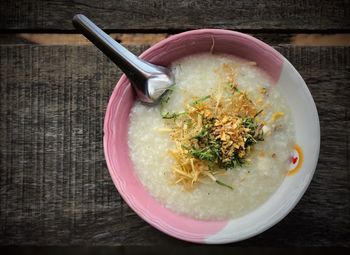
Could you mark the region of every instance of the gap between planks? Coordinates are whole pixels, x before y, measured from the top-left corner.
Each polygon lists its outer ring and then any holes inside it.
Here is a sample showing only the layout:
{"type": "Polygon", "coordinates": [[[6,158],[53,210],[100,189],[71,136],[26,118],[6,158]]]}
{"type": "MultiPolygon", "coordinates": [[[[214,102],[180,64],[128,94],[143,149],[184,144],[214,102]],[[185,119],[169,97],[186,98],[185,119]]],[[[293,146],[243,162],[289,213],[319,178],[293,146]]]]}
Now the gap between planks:
{"type": "MultiPolygon", "coordinates": [[[[77,34],[46,33],[17,33],[15,34],[4,34],[0,35],[0,44],[29,44],[52,45],[85,45],[90,43],[83,35],[77,34]]],[[[299,46],[350,46],[350,33],[334,34],[304,34],[299,34],[281,35],[281,43],[299,46]]],[[[111,33],[110,35],[119,42],[130,45],[138,45],[143,44],[152,45],[170,36],[170,34],[164,33],[111,33]]],[[[268,35],[258,34],[256,37],[263,40],[270,37],[268,35]]],[[[274,41],[279,41],[279,34],[275,35],[271,35],[274,41]]]]}

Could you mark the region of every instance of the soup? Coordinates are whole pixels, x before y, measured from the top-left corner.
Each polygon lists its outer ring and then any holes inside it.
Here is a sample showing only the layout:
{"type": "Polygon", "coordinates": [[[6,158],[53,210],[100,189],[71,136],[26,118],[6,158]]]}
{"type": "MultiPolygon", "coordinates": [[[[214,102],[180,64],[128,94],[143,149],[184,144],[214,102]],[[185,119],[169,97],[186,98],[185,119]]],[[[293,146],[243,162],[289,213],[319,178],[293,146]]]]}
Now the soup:
{"type": "Polygon", "coordinates": [[[221,220],[239,217],[250,212],[266,201],[280,185],[287,173],[295,138],[293,119],[278,87],[271,84],[263,72],[252,62],[225,55],[208,54],[193,55],[179,60],[171,66],[176,82],[171,94],[166,96],[161,105],[152,108],[136,102],[131,111],[128,137],[130,156],[134,164],[136,175],[152,196],[169,209],[196,219],[221,220]]]}

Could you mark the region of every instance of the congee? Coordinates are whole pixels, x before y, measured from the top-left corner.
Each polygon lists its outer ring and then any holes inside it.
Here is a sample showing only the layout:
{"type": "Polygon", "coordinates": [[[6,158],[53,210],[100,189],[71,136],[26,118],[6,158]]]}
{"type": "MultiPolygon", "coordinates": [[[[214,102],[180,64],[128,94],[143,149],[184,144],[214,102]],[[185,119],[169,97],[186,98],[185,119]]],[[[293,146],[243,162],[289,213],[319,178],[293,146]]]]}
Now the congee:
{"type": "Polygon", "coordinates": [[[285,100],[281,95],[278,86],[272,85],[268,78],[255,63],[227,55],[217,55],[207,53],[189,56],[174,62],[171,68],[175,76],[176,85],[162,98],[160,105],[152,107],[136,102],[130,114],[130,123],[128,136],[130,156],[134,164],[136,174],[142,183],[154,198],[171,210],[197,219],[220,220],[239,217],[250,212],[266,201],[281,184],[287,173],[295,137],[293,120],[285,100]]]}

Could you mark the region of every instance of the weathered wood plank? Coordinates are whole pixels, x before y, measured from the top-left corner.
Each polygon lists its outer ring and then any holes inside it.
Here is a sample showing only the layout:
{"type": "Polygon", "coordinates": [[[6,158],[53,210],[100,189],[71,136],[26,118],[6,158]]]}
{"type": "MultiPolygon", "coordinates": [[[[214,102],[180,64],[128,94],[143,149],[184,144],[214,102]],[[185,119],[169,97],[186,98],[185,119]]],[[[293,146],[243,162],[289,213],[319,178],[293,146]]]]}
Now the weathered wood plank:
{"type": "Polygon", "coordinates": [[[105,29],[130,30],[170,30],[174,29],[179,30],[209,27],[236,29],[276,29],[327,30],[331,29],[342,30],[350,29],[350,5],[348,0],[311,0],[281,1],[277,0],[263,1],[259,0],[247,1],[241,0],[237,1],[225,0],[220,1],[184,0],[179,1],[131,0],[121,0],[117,1],[109,0],[61,0],[57,1],[49,0],[2,0],[0,11],[0,29],[38,29],[73,30],[71,20],[74,14],[82,13],[88,16],[105,29]]]}
{"type": "MultiPolygon", "coordinates": [[[[118,194],[108,173],[103,155],[102,128],[105,108],[110,94],[120,74],[117,68],[97,50],[91,46],[45,46],[28,45],[24,46],[0,46],[0,244],[33,245],[98,245],[183,243],[158,231],[139,218],[123,201],[118,194]]],[[[349,246],[350,222],[349,137],[350,81],[350,47],[328,47],[316,48],[280,46],[276,48],[296,66],[305,79],[315,99],[320,116],[322,137],[319,163],[311,185],[297,207],[281,222],[269,230],[251,239],[235,244],[239,246],[349,246]]],[[[139,54],[145,47],[131,46],[131,50],[139,54]]]]}
{"type": "MultiPolygon", "coordinates": [[[[87,40],[82,34],[52,33],[2,33],[0,36],[0,45],[32,44],[47,45],[91,45],[91,42],[87,40]]],[[[143,44],[152,45],[162,40],[171,35],[172,34],[158,33],[110,33],[109,35],[115,40],[122,43],[130,45],[138,45],[143,44]]],[[[294,38],[302,36],[304,34],[272,33],[254,33],[249,35],[251,35],[271,45],[287,45],[294,41],[294,38]]],[[[326,42],[328,35],[323,35],[319,41],[318,37],[317,43],[322,40],[326,42]]],[[[346,46],[350,45],[350,39],[348,45],[344,43],[340,46],[346,46]]],[[[338,42],[334,42],[332,46],[336,46],[338,42]]],[[[341,34],[346,38],[347,34],[341,34]]],[[[314,34],[312,35],[316,36],[319,34],[314,34]]],[[[301,39],[297,42],[300,43],[301,39]]]]}

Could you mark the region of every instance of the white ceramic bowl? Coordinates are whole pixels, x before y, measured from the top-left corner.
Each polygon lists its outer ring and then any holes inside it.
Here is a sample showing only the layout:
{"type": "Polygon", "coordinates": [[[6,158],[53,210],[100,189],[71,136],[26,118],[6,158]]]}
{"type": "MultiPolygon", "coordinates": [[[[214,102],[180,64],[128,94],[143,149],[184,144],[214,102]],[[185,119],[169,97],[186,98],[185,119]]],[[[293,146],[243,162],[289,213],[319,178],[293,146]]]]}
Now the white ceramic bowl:
{"type": "Polygon", "coordinates": [[[226,30],[212,29],[203,29],[186,32],[172,36],[158,43],[141,54],[142,58],[156,64],[168,66],[174,61],[187,55],[204,52],[222,53],[231,54],[251,61],[255,61],[260,68],[270,76],[272,83],[281,87],[281,91],[291,109],[296,129],[296,143],[294,155],[288,175],[275,193],[262,205],[250,213],[242,217],[224,221],[212,221],[198,220],[174,213],[155,200],[146,190],[138,179],[129,156],[127,139],[128,133],[129,113],[136,98],[134,92],[124,74],[115,87],[107,108],[104,125],[104,148],[106,160],[112,179],[120,194],[132,209],[143,219],[161,231],[180,239],[200,243],[227,243],[242,240],[258,234],[269,228],[281,220],[293,209],[305,192],[313,176],[318,160],[320,141],[320,131],[318,115],[313,99],[304,81],[300,75],[287,59],[271,47],[257,39],[241,33],[226,30]]]}

